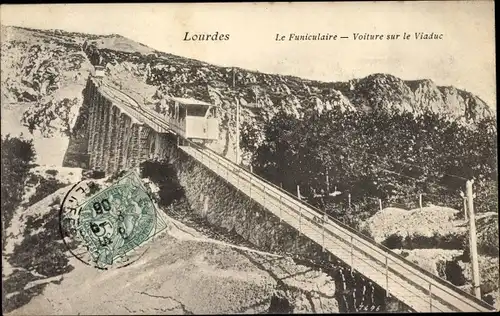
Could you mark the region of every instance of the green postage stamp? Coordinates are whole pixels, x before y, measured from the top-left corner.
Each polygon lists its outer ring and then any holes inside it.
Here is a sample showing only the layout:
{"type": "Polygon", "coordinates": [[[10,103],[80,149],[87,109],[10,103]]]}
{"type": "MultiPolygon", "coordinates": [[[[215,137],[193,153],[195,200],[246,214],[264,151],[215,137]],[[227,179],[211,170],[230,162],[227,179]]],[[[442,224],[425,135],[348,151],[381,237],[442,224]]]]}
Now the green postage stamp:
{"type": "MultiPolygon", "coordinates": [[[[164,216],[157,209],[139,176],[134,172],[129,172],[115,183],[90,197],[81,201],[76,207],[70,207],[68,212],[63,212],[61,217],[63,239],[77,258],[86,263],[101,269],[107,269],[111,267],[122,267],[135,261],[141,257],[147,249],[143,245],[167,227],[164,216]],[[76,255],[74,247],[79,248],[76,255]]],[[[83,185],[80,190],[86,191],[83,185]]]]}

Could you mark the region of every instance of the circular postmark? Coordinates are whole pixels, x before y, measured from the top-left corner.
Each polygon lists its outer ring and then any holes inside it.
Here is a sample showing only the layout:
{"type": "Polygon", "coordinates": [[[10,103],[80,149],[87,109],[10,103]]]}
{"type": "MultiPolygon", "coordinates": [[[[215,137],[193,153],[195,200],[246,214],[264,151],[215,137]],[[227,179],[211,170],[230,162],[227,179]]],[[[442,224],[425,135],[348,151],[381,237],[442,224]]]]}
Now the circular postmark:
{"type": "Polygon", "coordinates": [[[138,176],[133,173],[129,173],[108,187],[94,194],[88,181],[81,181],[71,188],[63,200],[59,213],[61,237],[68,249],[77,259],[86,264],[102,269],[118,268],[126,266],[138,260],[148,249],[146,242],[155,236],[159,228],[156,209],[152,200],[138,176]]]}

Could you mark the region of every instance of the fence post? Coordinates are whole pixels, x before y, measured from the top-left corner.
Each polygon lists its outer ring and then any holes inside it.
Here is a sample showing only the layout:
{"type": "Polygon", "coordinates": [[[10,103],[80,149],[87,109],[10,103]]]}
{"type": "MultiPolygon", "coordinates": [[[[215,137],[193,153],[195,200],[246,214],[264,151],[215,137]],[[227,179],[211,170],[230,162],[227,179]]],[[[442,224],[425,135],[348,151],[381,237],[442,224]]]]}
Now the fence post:
{"type": "Polygon", "coordinates": [[[300,201],[301,199],[300,191],[300,187],[298,184],[297,187],[297,196],[300,201]]]}
{"type": "Polygon", "coordinates": [[[432,312],[432,285],[429,281],[429,302],[430,306],[429,304],[430,310],[428,311],[432,312]]]}
{"type": "Polygon", "coordinates": [[[350,210],[351,208],[351,195],[349,192],[348,197],[348,204],[350,210]]]}
{"type": "Polygon", "coordinates": [[[250,182],[249,191],[249,195],[251,199],[252,197],[252,177],[250,177],[250,179],[249,184],[250,182]]]}
{"type": "Polygon", "coordinates": [[[467,209],[467,200],[465,196],[461,196],[463,197],[463,202],[464,214],[464,218],[466,222],[468,220],[467,209]]]}
{"type": "Polygon", "coordinates": [[[420,192],[419,197],[419,201],[420,211],[422,211],[422,195],[420,192]]]}
{"type": "Polygon", "coordinates": [[[265,201],[265,194],[266,188],[264,184],[263,187],[263,207],[266,208],[265,203],[266,199],[265,201]]]}
{"type": "Polygon", "coordinates": [[[354,268],[353,267],[353,236],[351,235],[350,243],[350,247],[351,263],[351,272],[352,272],[354,268]]]}
{"type": "Polygon", "coordinates": [[[385,255],[385,268],[386,272],[385,270],[386,282],[386,297],[389,297],[389,293],[388,280],[388,261],[387,252],[385,255]]]}
{"type": "Polygon", "coordinates": [[[302,234],[301,225],[302,211],[300,205],[299,208],[299,235],[301,235],[302,234]]]}
{"type": "Polygon", "coordinates": [[[379,199],[379,206],[381,212],[382,210],[382,201],[379,197],[378,201],[379,199]]]}
{"type": "Polygon", "coordinates": [[[471,261],[472,265],[473,283],[475,295],[478,299],[481,299],[480,280],[480,276],[478,259],[477,244],[476,226],[473,202],[473,190],[472,186],[473,184],[473,180],[469,180],[466,184],[466,190],[468,206],[469,218],[469,242],[471,261]]]}
{"type": "Polygon", "coordinates": [[[322,249],[324,253],[325,249],[324,244],[325,240],[324,241],[325,233],[325,224],[326,222],[324,216],[322,222],[323,223],[322,228],[322,249]]]}
{"type": "Polygon", "coordinates": [[[280,217],[279,215],[280,219],[280,224],[282,220],[282,197],[280,194],[279,203],[279,207],[280,217]]]}

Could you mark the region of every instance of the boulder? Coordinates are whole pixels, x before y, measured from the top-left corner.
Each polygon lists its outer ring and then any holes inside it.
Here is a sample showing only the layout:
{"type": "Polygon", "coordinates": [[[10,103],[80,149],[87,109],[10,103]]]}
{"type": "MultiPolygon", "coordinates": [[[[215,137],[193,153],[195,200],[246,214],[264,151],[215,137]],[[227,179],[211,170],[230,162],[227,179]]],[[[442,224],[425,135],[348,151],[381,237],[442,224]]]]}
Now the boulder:
{"type": "Polygon", "coordinates": [[[457,217],[460,212],[454,209],[437,206],[429,206],[421,209],[407,210],[396,208],[387,208],[377,213],[362,224],[361,228],[365,231],[378,242],[383,244],[392,249],[400,248],[411,249],[427,248],[462,249],[466,235],[466,228],[458,225],[458,221],[457,217]]]}

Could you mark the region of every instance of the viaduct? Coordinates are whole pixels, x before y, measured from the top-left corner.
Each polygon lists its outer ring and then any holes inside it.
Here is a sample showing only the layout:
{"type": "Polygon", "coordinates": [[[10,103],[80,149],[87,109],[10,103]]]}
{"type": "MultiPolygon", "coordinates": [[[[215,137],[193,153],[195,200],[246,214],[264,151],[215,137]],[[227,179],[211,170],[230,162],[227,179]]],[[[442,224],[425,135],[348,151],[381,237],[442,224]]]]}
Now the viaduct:
{"type": "Polygon", "coordinates": [[[424,270],[342,223],[326,216],[316,209],[254,174],[242,168],[207,148],[189,145],[177,146],[167,123],[155,112],[147,108],[130,92],[123,92],[106,82],[106,78],[90,76],[85,91],[83,108],[87,111],[86,132],[88,143],[89,167],[109,174],[136,166],[141,162],[153,158],[159,158],[174,154],[178,157],[174,165],[191,204],[210,222],[234,231],[257,246],[263,246],[271,251],[278,249],[338,261],[367,283],[372,283],[378,291],[394,298],[416,312],[467,312],[494,311],[493,307],[456,287],[450,283],[424,270]]]}

